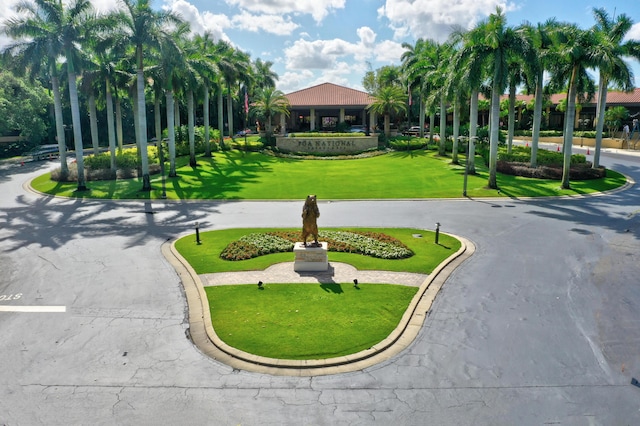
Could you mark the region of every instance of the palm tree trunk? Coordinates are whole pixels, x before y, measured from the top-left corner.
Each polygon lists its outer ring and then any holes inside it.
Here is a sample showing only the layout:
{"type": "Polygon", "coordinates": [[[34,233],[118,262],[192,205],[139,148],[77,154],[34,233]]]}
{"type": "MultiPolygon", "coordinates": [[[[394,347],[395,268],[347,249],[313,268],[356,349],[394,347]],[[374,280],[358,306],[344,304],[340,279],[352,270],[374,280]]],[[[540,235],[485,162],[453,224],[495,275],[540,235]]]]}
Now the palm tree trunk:
{"type": "Polygon", "coordinates": [[[114,124],[114,115],[113,102],[110,85],[107,78],[105,87],[106,95],[107,121],[108,138],[109,142],[110,160],[110,169],[115,172],[117,168],[116,159],[116,144],[114,124]]]}
{"type": "Polygon", "coordinates": [[[154,93],[154,123],[155,137],[158,144],[160,144],[162,140],[161,112],[161,93],[154,93]]]}
{"type": "Polygon", "coordinates": [[[435,111],[431,110],[433,111],[430,111],[429,120],[430,126],[429,130],[430,130],[429,144],[433,144],[434,140],[434,131],[435,115],[435,111]]]}
{"type": "Polygon", "coordinates": [[[167,111],[166,112],[167,119],[168,141],[169,158],[170,164],[169,177],[174,177],[177,175],[176,170],[176,164],[175,135],[175,111],[174,113],[175,104],[172,90],[166,90],[167,111]]]}
{"type": "Polygon", "coordinates": [[[509,90],[509,95],[508,118],[508,132],[507,147],[509,155],[512,151],[512,148],[514,135],[515,125],[515,113],[516,91],[516,86],[513,84],[511,84],[509,90]]]}
{"type": "Polygon", "coordinates": [[[220,138],[220,142],[221,146],[223,145],[224,135],[224,102],[223,97],[222,88],[219,88],[217,98],[218,120],[218,127],[220,138]]]}
{"type": "Polygon", "coordinates": [[[121,101],[120,97],[116,97],[115,107],[116,123],[116,128],[117,142],[119,151],[122,151],[123,147],[123,127],[122,112],[121,101]]]}
{"type": "Polygon", "coordinates": [[[88,100],[89,107],[90,127],[90,132],[91,136],[94,155],[99,155],[98,125],[97,120],[97,115],[95,95],[91,93],[88,100]]]}
{"type": "Polygon", "coordinates": [[[54,98],[54,111],[56,126],[56,136],[58,143],[60,160],[61,176],[64,180],[68,176],[67,153],[67,149],[66,145],[63,118],[61,98],[58,78],[54,76],[53,77],[55,70],[52,69],[52,78],[51,79],[54,98]]]}
{"type": "Polygon", "coordinates": [[[468,157],[467,159],[468,165],[467,169],[469,174],[475,174],[475,144],[477,137],[478,102],[479,92],[477,88],[474,88],[471,93],[470,106],[470,116],[469,139],[469,144],[468,157]]]}
{"type": "Polygon", "coordinates": [[[78,181],[77,191],[83,191],[87,190],[84,172],[83,144],[82,137],[80,115],[76,80],[76,76],[71,65],[69,72],[68,73],[69,91],[74,138],[74,145],[76,153],[76,158],[78,181]]]}
{"type": "Polygon", "coordinates": [[[389,114],[385,114],[384,117],[384,129],[385,137],[388,139],[390,136],[390,116],[389,114]]]}
{"type": "Polygon", "coordinates": [[[592,166],[594,168],[598,168],[602,143],[604,123],[604,114],[606,106],[607,90],[608,82],[606,77],[601,72],[598,95],[598,101],[596,129],[596,136],[593,161],[592,166]]]}
{"type": "Polygon", "coordinates": [[[138,138],[140,149],[140,153],[143,185],[142,186],[142,191],[150,191],[151,189],[149,167],[147,148],[147,136],[146,113],[146,108],[144,88],[144,75],[142,59],[142,48],[138,46],[138,51],[137,90],[138,129],[138,138]]]}
{"type": "Polygon", "coordinates": [[[488,184],[489,188],[496,189],[498,188],[497,181],[497,157],[499,138],[499,130],[500,94],[497,86],[495,84],[492,89],[490,119],[490,142],[489,165],[489,179],[488,184]]]}
{"type": "Polygon", "coordinates": [[[440,100],[440,138],[439,151],[439,155],[444,156],[446,155],[446,110],[445,99],[444,95],[441,95],[440,100]]]}
{"type": "Polygon", "coordinates": [[[577,69],[575,66],[572,72],[567,100],[567,109],[565,119],[565,131],[563,149],[564,158],[563,167],[562,185],[560,186],[564,189],[570,189],[570,168],[572,151],[573,133],[574,122],[576,106],[576,81],[577,69]]]}
{"type": "Polygon", "coordinates": [[[453,122],[453,136],[452,159],[452,164],[459,164],[458,155],[458,142],[460,122],[459,105],[459,97],[457,93],[454,99],[453,122]]]}
{"type": "Polygon", "coordinates": [[[425,117],[426,113],[425,109],[425,105],[422,93],[420,93],[419,103],[420,117],[419,122],[420,130],[419,134],[422,139],[424,137],[425,117]]]}
{"type": "Polygon", "coordinates": [[[210,103],[209,98],[209,89],[208,85],[205,85],[204,90],[203,108],[204,124],[204,133],[205,157],[211,157],[210,137],[209,104],[210,103]]]}
{"type": "Polygon", "coordinates": [[[188,126],[189,149],[190,155],[190,167],[196,167],[197,165],[195,154],[195,146],[194,123],[195,119],[194,115],[194,98],[192,90],[188,90],[187,97],[188,126]]]}
{"type": "Polygon", "coordinates": [[[231,89],[229,85],[228,87],[227,100],[227,110],[228,130],[228,134],[233,140],[233,109],[232,102],[231,89]]]}
{"type": "Polygon", "coordinates": [[[179,137],[180,137],[180,142],[182,141],[181,137],[183,136],[180,128],[181,126],[180,104],[180,99],[176,99],[175,95],[174,97],[174,124],[179,137]]]}
{"type": "Polygon", "coordinates": [[[537,167],[537,156],[542,119],[543,91],[543,69],[537,74],[536,85],[534,109],[533,124],[530,167],[534,168],[537,167]]]}

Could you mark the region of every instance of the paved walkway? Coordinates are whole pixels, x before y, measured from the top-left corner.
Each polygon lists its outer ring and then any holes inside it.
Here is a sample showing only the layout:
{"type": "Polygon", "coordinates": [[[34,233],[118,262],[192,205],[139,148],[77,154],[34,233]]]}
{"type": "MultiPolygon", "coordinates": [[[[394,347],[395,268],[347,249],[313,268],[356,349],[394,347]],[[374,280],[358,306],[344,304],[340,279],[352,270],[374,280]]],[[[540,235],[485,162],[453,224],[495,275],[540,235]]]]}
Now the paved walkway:
{"type": "Polygon", "coordinates": [[[243,284],[249,284],[261,281],[266,284],[271,283],[352,283],[355,278],[360,283],[377,283],[396,284],[419,287],[429,275],[414,273],[382,271],[360,271],[348,264],[330,261],[328,270],[321,272],[296,272],[293,268],[293,262],[286,262],[273,265],[261,271],[232,272],[205,274],[199,275],[204,286],[243,284]]]}

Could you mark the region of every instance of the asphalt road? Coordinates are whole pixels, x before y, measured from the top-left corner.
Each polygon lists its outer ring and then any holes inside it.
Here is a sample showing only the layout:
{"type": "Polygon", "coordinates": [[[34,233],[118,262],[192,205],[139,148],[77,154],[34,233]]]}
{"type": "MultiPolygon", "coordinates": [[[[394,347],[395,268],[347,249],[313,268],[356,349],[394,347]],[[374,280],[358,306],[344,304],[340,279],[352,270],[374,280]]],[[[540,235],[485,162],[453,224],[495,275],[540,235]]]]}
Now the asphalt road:
{"type": "MultiPolygon", "coordinates": [[[[568,199],[521,200],[321,201],[319,226],[414,227],[431,230],[440,221],[442,230],[473,240],[477,252],[447,280],[414,344],[387,362],[353,373],[305,378],[273,376],[239,371],[204,356],[187,338],[186,304],[179,277],[159,252],[163,242],[191,232],[197,220],[203,229],[263,226],[299,226],[302,202],[108,202],[56,199],[33,195],[22,187],[51,163],[3,164],[0,170],[0,425],[176,425],[541,425],[640,425],[640,388],[629,383],[640,376],[640,194],[638,185],[607,195],[568,199]]],[[[639,180],[640,157],[604,152],[602,163],[639,180]]]]}

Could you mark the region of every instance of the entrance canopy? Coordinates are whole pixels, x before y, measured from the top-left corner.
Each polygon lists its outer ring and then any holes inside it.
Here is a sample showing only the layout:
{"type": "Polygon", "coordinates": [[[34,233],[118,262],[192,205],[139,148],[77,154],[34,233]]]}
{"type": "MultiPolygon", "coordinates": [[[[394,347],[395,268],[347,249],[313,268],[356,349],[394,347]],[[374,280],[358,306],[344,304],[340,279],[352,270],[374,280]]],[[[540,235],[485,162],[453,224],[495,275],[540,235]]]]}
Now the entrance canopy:
{"type": "Polygon", "coordinates": [[[300,131],[321,130],[328,131],[335,130],[337,125],[343,122],[349,125],[367,125],[367,121],[371,123],[375,123],[374,119],[367,120],[366,107],[374,101],[368,93],[330,83],[324,83],[319,85],[293,92],[285,95],[289,101],[291,114],[289,118],[281,117],[281,126],[286,128],[290,131],[300,131]]]}

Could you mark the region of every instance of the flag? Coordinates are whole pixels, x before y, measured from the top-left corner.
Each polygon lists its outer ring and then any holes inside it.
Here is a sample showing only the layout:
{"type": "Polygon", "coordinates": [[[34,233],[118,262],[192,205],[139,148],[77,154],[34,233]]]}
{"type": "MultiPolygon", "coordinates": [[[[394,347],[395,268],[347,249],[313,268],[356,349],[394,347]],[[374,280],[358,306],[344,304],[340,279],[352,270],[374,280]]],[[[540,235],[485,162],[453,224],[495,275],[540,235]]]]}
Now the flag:
{"type": "Polygon", "coordinates": [[[244,102],[245,114],[248,114],[249,110],[249,106],[248,95],[246,88],[245,87],[244,102]]]}

